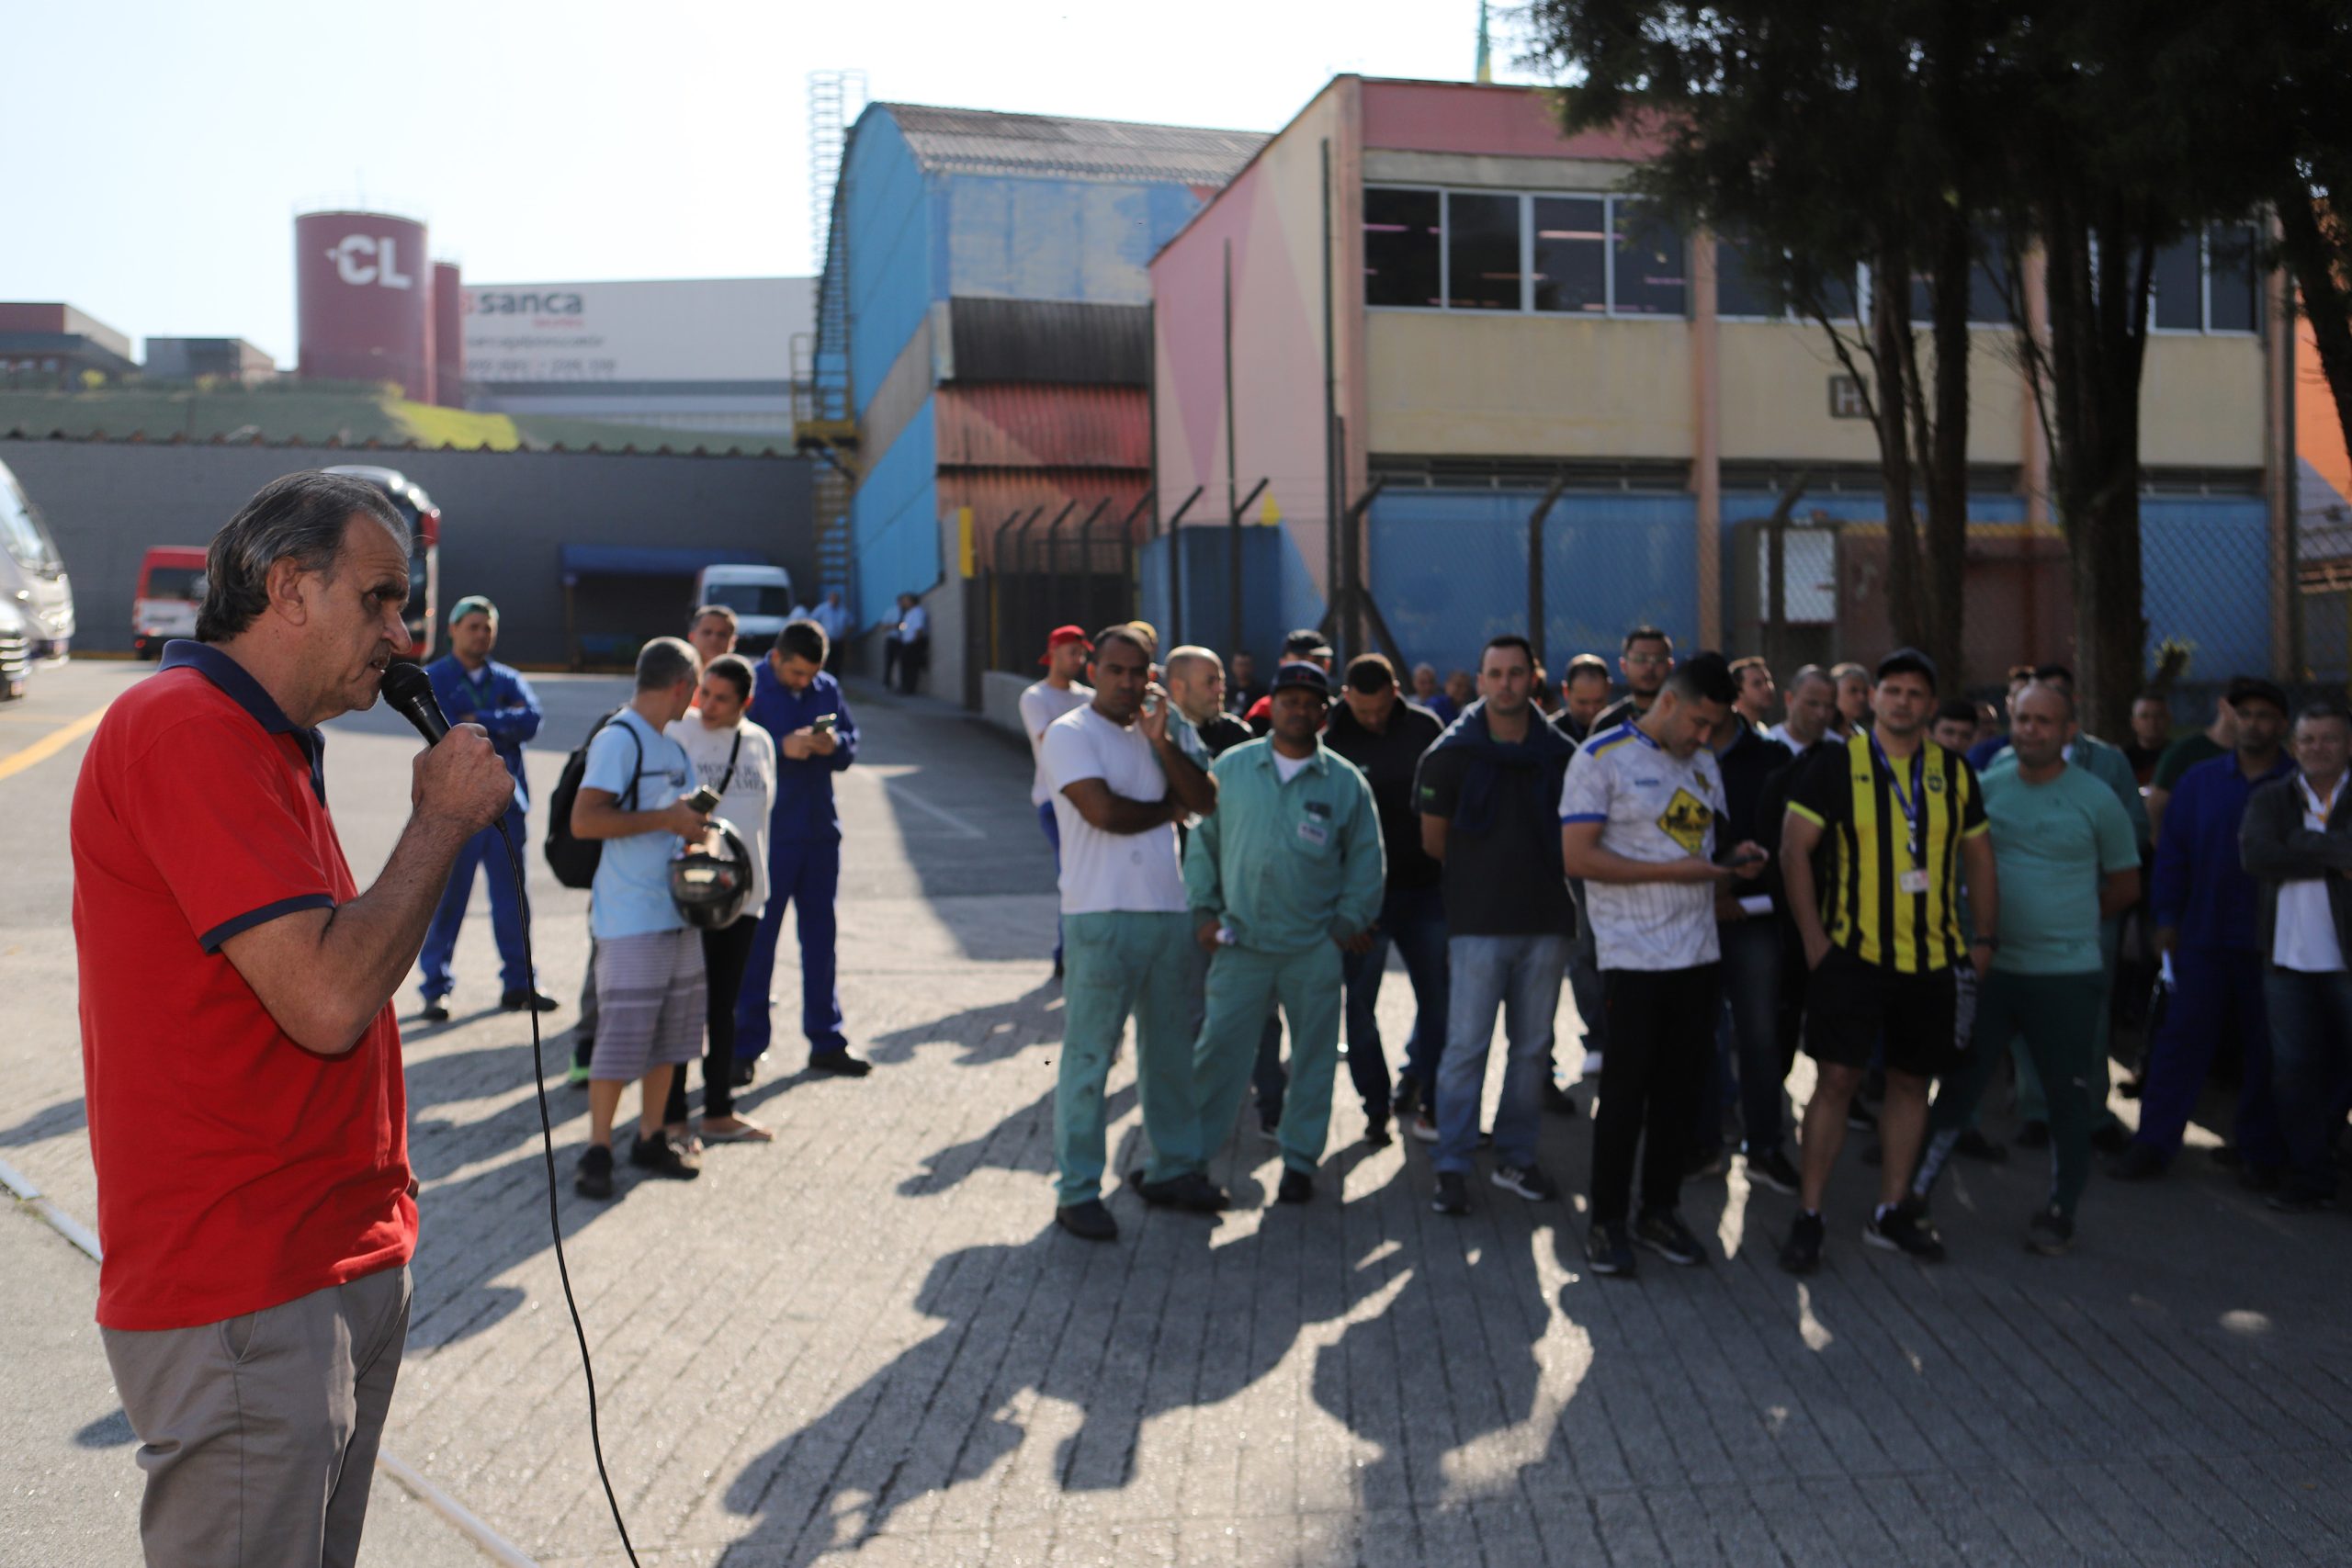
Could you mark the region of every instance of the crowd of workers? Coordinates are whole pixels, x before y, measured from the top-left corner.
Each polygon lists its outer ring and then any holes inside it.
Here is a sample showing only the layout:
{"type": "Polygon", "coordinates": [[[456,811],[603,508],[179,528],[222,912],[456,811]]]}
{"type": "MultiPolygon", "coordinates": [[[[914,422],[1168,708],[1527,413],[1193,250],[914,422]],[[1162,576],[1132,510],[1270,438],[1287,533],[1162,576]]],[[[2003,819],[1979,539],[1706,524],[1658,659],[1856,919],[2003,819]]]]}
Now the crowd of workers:
{"type": "MultiPolygon", "coordinates": [[[[1782,690],[1762,658],[1677,657],[1657,627],[1630,631],[1615,663],[1578,654],[1555,686],[1521,637],[1492,638],[1475,675],[1363,655],[1340,671],[1319,634],[1294,633],[1270,679],[1199,646],[1160,652],[1148,625],[1057,628],[1019,709],[1035,754],[1032,802],[1056,856],[1060,897],[1053,958],[1067,1008],[1055,1111],[1057,1224],[1081,1237],[1116,1236],[1104,1202],[1106,1076],[1130,1021],[1148,1158],[1126,1177],[1146,1203],[1216,1213],[1230,1202],[1209,1167],[1246,1100],[1283,1161],[1277,1201],[1311,1201],[1341,1060],[1377,1146],[1398,1126],[1431,1149],[1438,1211],[1466,1213],[1483,1150],[1493,1187],[1535,1202],[1562,1196],[1536,1157],[1542,1114],[1580,1112],[1555,1060],[1554,1021],[1565,983],[1583,1026],[1581,1079],[1594,1086],[1588,1255],[1597,1272],[1632,1273],[1637,1247],[1686,1265],[1702,1251],[1679,1213],[1681,1184],[1741,1164],[1750,1183],[1796,1199],[1781,1261],[1804,1271],[1821,1257],[1826,1185],[1849,1129],[1871,1133],[1881,1190],[1860,1230],[1866,1243],[1932,1260],[1944,1255],[1928,1202],[1951,1158],[2007,1159],[1976,1122],[1988,1089],[2013,1074],[2021,1147],[2047,1151],[2052,1175],[2026,1236],[2041,1252],[2066,1249],[2096,1153],[2120,1180],[2157,1178],[2173,1159],[2219,1053],[2235,1063],[2241,1095],[2230,1159],[2281,1210],[2328,1205],[2352,1066],[2352,821],[2338,810],[2352,721],[2324,702],[2297,713],[2270,682],[2233,680],[2206,729],[2173,742],[2164,698],[2143,696],[2123,747],[2079,731],[2070,671],[2054,664],[2011,671],[2006,712],[1945,695],[1925,655],[1797,671],[1782,690]],[[2131,1132],[2109,1103],[2112,1022],[2145,1022],[2131,1132]],[[1375,1009],[1393,950],[1415,995],[1414,1024],[1391,1065],[1375,1009]],[[1786,1083],[1801,1048],[1815,1063],[1813,1089],[1792,1130],[1786,1083]],[[1492,1124],[1480,1115],[1498,1019],[1506,1056],[1492,1124]]],[[[635,694],[588,745],[569,829],[605,847],[592,890],[592,957],[570,1079],[590,1090],[591,1135],[575,1179],[583,1194],[613,1192],[612,1128],[627,1084],[643,1088],[631,1165],[691,1179],[704,1144],[773,1137],[733,1103],[771,1039],[771,973],[786,908],[797,910],[810,1067],[855,1076],[833,975],[841,831],[831,784],[858,746],[821,626],[795,621],[757,663],[735,654],[733,615],[714,605],[640,654],[635,694]],[[668,864],[718,820],[740,830],[757,878],[739,919],[695,929],[672,901],[668,864]],[[689,1117],[685,1066],[703,1056],[703,1117],[689,1117]]],[[[448,713],[481,723],[514,771],[540,719],[527,680],[494,660],[496,609],[469,598],[451,615],[451,652],[429,668],[448,713]]],[[[488,874],[507,1008],[554,1008],[525,966],[513,880],[489,830],[460,858],[424,948],[424,1017],[446,1017],[451,945],[478,866],[488,874]]]]}

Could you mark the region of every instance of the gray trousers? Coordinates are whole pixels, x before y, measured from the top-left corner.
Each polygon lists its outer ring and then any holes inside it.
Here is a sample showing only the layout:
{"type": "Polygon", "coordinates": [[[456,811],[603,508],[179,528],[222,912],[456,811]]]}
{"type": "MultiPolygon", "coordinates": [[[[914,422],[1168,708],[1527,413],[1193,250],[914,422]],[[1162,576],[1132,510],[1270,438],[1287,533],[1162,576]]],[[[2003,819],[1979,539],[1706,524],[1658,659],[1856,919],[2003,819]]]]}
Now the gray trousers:
{"type": "Polygon", "coordinates": [[[404,1268],[385,1270],[253,1314],[198,1326],[151,1332],[101,1329],[107,1359],[129,1420],[141,1443],[135,1458],[146,1479],[140,1522],[149,1568],[348,1568],[357,1555],[376,1456],[403,1351],[410,1305],[410,1279],[404,1268]]]}

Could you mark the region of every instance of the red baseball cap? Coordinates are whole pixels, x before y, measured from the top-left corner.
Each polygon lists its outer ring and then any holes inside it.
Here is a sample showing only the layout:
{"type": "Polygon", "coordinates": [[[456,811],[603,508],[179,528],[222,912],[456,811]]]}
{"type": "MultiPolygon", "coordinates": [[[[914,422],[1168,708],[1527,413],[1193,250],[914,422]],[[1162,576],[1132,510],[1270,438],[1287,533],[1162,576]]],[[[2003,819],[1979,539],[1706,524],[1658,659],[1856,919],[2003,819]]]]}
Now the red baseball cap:
{"type": "Polygon", "coordinates": [[[1049,663],[1051,651],[1058,647],[1072,643],[1080,644],[1091,654],[1094,649],[1094,646],[1082,628],[1075,625],[1064,625],[1050,631],[1047,641],[1047,654],[1040,656],[1039,664],[1049,663]]]}

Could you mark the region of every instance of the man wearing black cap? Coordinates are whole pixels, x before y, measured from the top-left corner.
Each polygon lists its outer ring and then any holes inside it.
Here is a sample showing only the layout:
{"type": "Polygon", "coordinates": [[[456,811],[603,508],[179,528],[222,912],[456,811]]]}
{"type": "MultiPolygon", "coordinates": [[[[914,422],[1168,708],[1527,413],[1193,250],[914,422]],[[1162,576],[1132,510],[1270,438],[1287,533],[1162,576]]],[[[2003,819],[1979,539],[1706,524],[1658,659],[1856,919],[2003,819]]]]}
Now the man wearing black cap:
{"type": "Polygon", "coordinates": [[[1202,1177],[1238,1110],[1268,1009],[1279,1003],[1292,1036],[1292,1080],[1278,1131],[1284,1168],[1277,1200],[1307,1202],[1326,1140],[1340,1021],[1342,951],[1363,952],[1380,908],[1385,874],[1376,806],[1363,776],[1319,742],[1331,693],[1327,673],[1316,663],[1293,660],[1276,672],[1271,735],[1225,752],[1213,766],[1218,810],[1194,827],[1185,852],[1184,878],[1198,942],[1214,953],[1207,986],[1207,1016],[1195,1050],[1194,1097],[1200,1114],[1190,1146],[1159,1145],[1173,1169],[1186,1177],[1202,1177]]]}
{"type": "MultiPolygon", "coordinates": [[[[1284,665],[1296,661],[1311,662],[1329,675],[1334,655],[1323,636],[1313,628],[1299,628],[1286,636],[1282,658],[1284,665]]],[[[1244,718],[1255,735],[1265,736],[1271,729],[1272,692],[1259,698],[1245,710],[1244,718]]]]}
{"type": "Polygon", "coordinates": [[[1440,865],[1421,847],[1413,788],[1420,755],[1442,735],[1444,725],[1425,708],[1405,700],[1387,659],[1367,652],[1351,661],[1341,693],[1342,705],[1330,715],[1324,739],[1329,749],[1354,764],[1368,779],[1377,807],[1386,861],[1386,877],[1380,914],[1367,951],[1345,958],[1347,1051],[1351,1076],[1366,1109],[1368,1144],[1385,1145],[1392,1101],[1375,1008],[1391,943],[1404,960],[1415,998],[1416,1019],[1395,1091],[1394,1111],[1400,1117],[1433,1106],[1437,1065],[1442,1054],[1448,1001],[1448,962],[1440,865]]]}
{"type": "Polygon", "coordinates": [[[1956,967],[1968,963],[1982,978],[1997,948],[1998,896],[1988,824],[1976,777],[1964,760],[1935,744],[1926,733],[1936,698],[1936,668],[1923,653],[1903,648],[1881,660],[1871,698],[1872,726],[1860,726],[1844,746],[1820,746],[1800,762],[1784,818],[1778,863],[1810,969],[1804,1043],[1817,1065],[1816,1085],[1804,1116],[1801,1143],[1800,1211],[1780,1260],[1792,1273],[1817,1268],[1825,1232],[1820,1206],[1847,1128],[1847,1111],[1881,1041],[1885,1050],[1887,1091],[1882,1113],[1882,1199],[1864,1228],[1865,1244],[1938,1262],[1945,1252],[1922,1208],[1907,1201],[1907,1184],[1924,1140],[1928,1079],[1950,1066],[1956,1030],[1956,967]],[[1826,840],[1830,848],[1827,884],[1817,888],[1813,856],[1826,840]],[[1960,916],[1962,868],[1973,932],[1962,931],[1960,916]]]}

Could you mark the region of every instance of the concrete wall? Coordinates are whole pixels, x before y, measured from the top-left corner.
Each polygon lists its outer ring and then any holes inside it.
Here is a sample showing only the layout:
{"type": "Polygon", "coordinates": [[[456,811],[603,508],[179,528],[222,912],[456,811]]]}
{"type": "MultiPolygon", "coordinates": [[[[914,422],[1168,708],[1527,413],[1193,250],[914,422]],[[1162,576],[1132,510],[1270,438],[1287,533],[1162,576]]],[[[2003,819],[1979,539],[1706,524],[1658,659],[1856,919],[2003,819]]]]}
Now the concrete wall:
{"type": "Polygon", "coordinates": [[[1374,452],[1458,456],[1689,458],[1693,444],[1690,323],[1681,320],[1588,320],[1578,316],[1374,310],[1368,320],[1370,441],[1374,452]]]}
{"type": "MultiPolygon", "coordinates": [[[[130,604],[141,557],[151,545],[203,545],[267,480],[301,469],[365,461],[396,468],[423,485],[444,513],[438,597],[443,611],[464,593],[488,592],[502,609],[500,657],[519,663],[559,663],[566,657],[560,554],[564,544],[725,548],[754,551],[787,568],[813,594],[817,584],[808,461],[789,458],[436,451],[370,452],[345,449],[0,440],[0,456],[49,518],[74,581],[79,626],[75,648],[96,651],[129,650],[130,604]]],[[[590,587],[582,604],[583,628],[650,636],[682,630],[691,583],[666,579],[615,580],[590,587]]]]}

